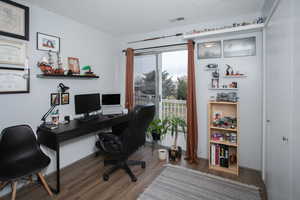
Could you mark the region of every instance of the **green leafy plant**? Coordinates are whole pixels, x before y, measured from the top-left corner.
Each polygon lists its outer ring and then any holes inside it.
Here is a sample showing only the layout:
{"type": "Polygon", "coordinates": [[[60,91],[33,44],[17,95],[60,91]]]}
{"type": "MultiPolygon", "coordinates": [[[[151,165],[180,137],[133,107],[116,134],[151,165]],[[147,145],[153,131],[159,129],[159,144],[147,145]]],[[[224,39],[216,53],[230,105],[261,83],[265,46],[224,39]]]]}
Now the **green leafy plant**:
{"type": "Polygon", "coordinates": [[[169,122],[169,126],[171,133],[171,134],[173,138],[175,134],[175,136],[173,145],[176,149],[177,148],[177,144],[178,136],[179,132],[184,134],[186,137],[186,129],[187,125],[185,121],[181,118],[177,117],[174,117],[168,120],[169,122]]]}
{"type": "Polygon", "coordinates": [[[170,126],[169,119],[167,118],[162,120],[157,118],[158,119],[154,119],[150,124],[147,131],[148,135],[148,137],[152,137],[153,141],[162,140],[168,132],[168,130],[170,126]]]}

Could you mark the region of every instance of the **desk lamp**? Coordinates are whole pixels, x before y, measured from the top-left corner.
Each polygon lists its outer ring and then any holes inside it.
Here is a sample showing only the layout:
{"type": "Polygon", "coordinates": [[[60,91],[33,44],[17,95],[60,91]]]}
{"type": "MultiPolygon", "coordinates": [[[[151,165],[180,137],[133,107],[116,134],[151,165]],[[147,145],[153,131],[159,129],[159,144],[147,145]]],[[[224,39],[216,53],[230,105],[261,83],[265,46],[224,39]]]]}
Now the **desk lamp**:
{"type": "MultiPolygon", "coordinates": [[[[41,120],[42,122],[43,120],[43,125],[47,124],[46,123],[46,120],[47,118],[50,114],[55,108],[57,105],[52,105],[50,109],[44,114],[41,120]]],[[[70,87],[66,86],[62,83],[59,83],[58,87],[56,88],[59,88],[61,93],[65,93],[66,91],[70,89],[70,87]]]]}

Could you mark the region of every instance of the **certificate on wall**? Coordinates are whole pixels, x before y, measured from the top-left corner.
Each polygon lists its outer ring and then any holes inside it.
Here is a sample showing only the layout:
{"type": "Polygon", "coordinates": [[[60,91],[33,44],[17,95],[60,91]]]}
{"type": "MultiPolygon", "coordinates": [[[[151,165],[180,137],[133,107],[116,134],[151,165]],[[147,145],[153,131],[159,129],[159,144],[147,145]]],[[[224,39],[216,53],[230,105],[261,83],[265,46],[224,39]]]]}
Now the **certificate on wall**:
{"type": "Polygon", "coordinates": [[[0,40],[0,64],[6,64],[19,65],[23,66],[25,65],[26,53],[26,45],[24,42],[20,42],[7,40],[0,40]]]}
{"type": "Polygon", "coordinates": [[[1,0],[0,3],[0,35],[26,40],[29,40],[29,7],[25,6],[9,0],[1,0]]]}
{"type": "Polygon", "coordinates": [[[29,69],[19,68],[10,68],[0,67],[0,94],[22,93],[29,93],[29,69]]]}

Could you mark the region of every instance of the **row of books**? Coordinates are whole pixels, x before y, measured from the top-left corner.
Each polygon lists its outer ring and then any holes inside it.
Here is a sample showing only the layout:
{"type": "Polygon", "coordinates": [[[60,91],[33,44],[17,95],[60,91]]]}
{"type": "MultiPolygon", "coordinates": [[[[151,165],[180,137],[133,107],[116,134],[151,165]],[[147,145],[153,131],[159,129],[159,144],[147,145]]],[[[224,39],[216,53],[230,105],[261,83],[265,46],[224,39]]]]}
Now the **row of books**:
{"type": "Polygon", "coordinates": [[[229,147],[227,145],[219,144],[211,144],[211,156],[210,161],[211,159],[211,165],[217,165],[219,166],[228,168],[229,166],[229,147]]]}

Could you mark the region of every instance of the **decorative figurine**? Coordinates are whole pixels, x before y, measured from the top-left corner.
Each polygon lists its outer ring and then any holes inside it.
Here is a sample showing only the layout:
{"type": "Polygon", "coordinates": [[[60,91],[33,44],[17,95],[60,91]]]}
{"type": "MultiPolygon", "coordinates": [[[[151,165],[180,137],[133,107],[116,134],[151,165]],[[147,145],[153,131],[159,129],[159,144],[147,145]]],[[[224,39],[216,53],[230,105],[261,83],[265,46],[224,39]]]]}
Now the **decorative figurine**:
{"type": "Polygon", "coordinates": [[[227,67],[226,72],[226,76],[229,76],[234,74],[234,73],[233,69],[230,65],[226,64],[227,67]]]}
{"type": "Polygon", "coordinates": [[[57,57],[57,69],[55,70],[55,74],[64,74],[63,64],[61,60],[61,56],[60,56],[59,52],[56,53],[57,57]]]}
{"type": "Polygon", "coordinates": [[[53,69],[52,67],[48,62],[47,58],[45,57],[43,57],[41,62],[38,62],[38,66],[44,74],[51,74],[53,73],[53,69]]]}
{"type": "Polygon", "coordinates": [[[82,70],[89,70],[85,72],[85,75],[91,76],[95,76],[96,75],[92,72],[91,68],[92,67],[88,65],[83,67],[82,66],[82,70]]]}

